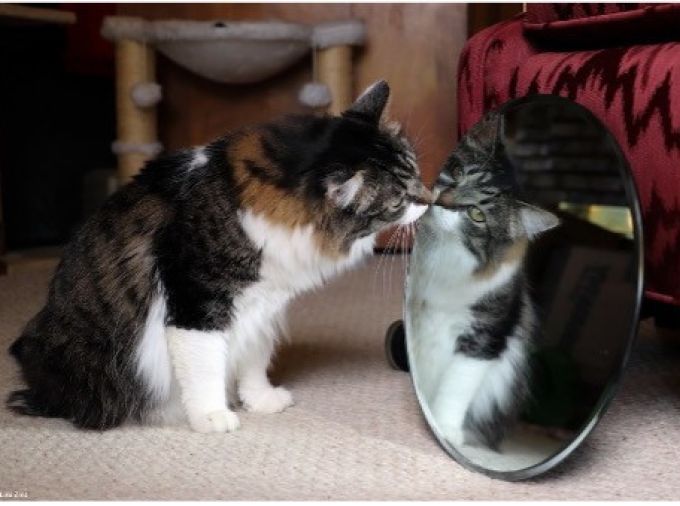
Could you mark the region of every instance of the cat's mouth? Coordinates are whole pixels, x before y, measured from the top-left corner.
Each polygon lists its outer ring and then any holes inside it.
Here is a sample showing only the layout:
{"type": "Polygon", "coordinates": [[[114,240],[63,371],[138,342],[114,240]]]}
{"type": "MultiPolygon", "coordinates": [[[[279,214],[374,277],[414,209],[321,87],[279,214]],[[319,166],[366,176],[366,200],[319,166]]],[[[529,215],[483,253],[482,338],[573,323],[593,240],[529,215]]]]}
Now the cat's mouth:
{"type": "Polygon", "coordinates": [[[423,205],[427,206],[431,205],[434,201],[435,196],[433,192],[427,188],[424,184],[420,183],[417,188],[408,195],[408,199],[410,203],[417,205],[423,205]]]}

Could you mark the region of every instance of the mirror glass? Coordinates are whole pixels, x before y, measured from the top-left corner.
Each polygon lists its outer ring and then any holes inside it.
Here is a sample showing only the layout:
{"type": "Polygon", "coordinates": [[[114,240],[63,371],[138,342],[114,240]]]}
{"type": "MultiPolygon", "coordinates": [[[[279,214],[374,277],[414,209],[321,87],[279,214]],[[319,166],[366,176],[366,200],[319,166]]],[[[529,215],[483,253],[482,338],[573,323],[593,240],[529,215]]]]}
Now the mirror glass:
{"type": "Polygon", "coordinates": [[[416,392],[429,425],[442,446],[462,465],[498,478],[517,480],[537,475],[563,460],[595,425],[613,394],[636,332],[642,285],[642,247],[639,206],[629,170],[614,140],[601,123],[584,108],[565,99],[551,96],[538,96],[509,103],[484,118],[464,136],[441,170],[433,190],[437,201],[419,221],[408,271],[404,317],[408,358],[416,392]]]}

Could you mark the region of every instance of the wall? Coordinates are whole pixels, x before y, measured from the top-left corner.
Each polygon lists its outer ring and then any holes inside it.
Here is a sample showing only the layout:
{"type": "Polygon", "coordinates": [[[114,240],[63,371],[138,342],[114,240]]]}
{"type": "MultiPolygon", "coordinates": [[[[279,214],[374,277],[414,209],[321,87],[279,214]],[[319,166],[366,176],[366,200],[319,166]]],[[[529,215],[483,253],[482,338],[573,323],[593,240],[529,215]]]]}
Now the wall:
{"type": "MultiPolygon", "coordinates": [[[[310,23],[359,17],[367,23],[368,44],[355,55],[356,69],[355,92],[359,92],[379,77],[388,79],[393,91],[390,117],[401,121],[417,144],[425,179],[432,182],[440,165],[454,145],[456,114],[456,69],[458,57],[466,36],[466,6],[462,4],[223,4],[118,4],[118,14],[140,16],[149,19],[175,18],[204,20],[213,19],[238,20],[277,19],[310,23]]],[[[304,110],[297,102],[297,90],[311,78],[311,57],[271,80],[249,86],[234,86],[211,83],[159,58],[159,81],[163,84],[165,97],[160,110],[159,122],[162,142],[171,149],[205,142],[241,125],[263,121],[283,113],[304,110]]]]}
{"type": "Polygon", "coordinates": [[[496,23],[509,19],[518,14],[524,11],[524,3],[470,3],[467,8],[467,29],[468,37],[472,36],[481,30],[496,23]]]}

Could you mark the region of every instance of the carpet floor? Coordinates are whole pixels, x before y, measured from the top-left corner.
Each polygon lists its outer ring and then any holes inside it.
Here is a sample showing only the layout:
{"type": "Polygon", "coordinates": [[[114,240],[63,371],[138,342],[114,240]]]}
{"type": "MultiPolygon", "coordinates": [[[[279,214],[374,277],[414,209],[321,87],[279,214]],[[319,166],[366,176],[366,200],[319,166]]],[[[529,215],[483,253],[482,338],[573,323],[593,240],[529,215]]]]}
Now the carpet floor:
{"type": "MultiPolygon", "coordinates": [[[[376,276],[377,258],[365,267],[337,279],[322,290],[299,298],[290,309],[291,342],[282,347],[273,376],[292,390],[297,404],[280,415],[241,414],[242,429],[232,434],[201,435],[181,426],[164,428],[129,426],[102,433],[77,430],[63,420],[19,417],[0,407],[0,493],[17,492],[31,499],[260,499],[430,499],[541,500],[680,499],[680,337],[660,335],[645,321],[624,383],[605,418],[586,441],[561,467],[537,479],[519,483],[501,482],[467,471],[450,459],[437,445],[421,418],[408,374],[392,370],[384,357],[383,338],[388,324],[400,316],[403,278],[396,260],[391,272],[389,260],[376,276]]],[[[0,278],[0,394],[3,398],[20,383],[17,366],[4,350],[44,301],[51,268],[32,268],[0,278]]]]}

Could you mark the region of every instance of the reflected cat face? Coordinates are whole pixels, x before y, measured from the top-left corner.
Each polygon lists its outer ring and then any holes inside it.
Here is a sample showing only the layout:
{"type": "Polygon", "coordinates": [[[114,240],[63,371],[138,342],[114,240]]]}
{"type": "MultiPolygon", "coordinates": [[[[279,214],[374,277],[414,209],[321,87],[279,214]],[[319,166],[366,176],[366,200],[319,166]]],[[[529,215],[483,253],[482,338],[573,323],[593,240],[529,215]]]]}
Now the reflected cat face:
{"type": "Polygon", "coordinates": [[[517,189],[511,164],[500,141],[501,116],[496,113],[490,113],[465,136],[446,162],[435,184],[434,191],[435,205],[425,218],[445,231],[458,236],[463,244],[476,258],[480,267],[501,259],[513,244],[531,239],[540,233],[557,225],[560,221],[553,214],[516,199],[517,189]]]}

